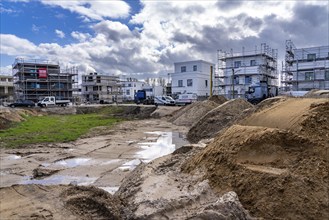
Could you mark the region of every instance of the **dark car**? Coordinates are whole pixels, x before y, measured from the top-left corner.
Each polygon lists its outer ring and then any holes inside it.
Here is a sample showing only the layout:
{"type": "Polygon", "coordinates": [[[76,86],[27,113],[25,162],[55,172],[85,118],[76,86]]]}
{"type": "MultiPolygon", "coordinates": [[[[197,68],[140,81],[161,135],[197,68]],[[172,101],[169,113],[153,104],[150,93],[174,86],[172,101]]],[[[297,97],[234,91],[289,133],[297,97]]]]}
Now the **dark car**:
{"type": "Polygon", "coordinates": [[[17,100],[17,101],[8,105],[10,107],[34,107],[35,105],[35,103],[33,101],[29,100],[17,100]]]}

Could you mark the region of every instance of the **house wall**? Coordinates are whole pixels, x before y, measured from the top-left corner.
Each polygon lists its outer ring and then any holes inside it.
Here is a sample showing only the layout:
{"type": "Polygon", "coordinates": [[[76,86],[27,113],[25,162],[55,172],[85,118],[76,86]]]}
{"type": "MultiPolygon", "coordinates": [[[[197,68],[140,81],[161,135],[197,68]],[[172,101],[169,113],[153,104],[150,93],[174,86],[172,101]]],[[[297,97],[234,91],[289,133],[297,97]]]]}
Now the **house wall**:
{"type": "Polygon", "coordinates": [[[197,94],[199,96],[209,96],[210,92],[210,69],[212,65],[214,71],[215,64],[200,60],[196,61],[191,61],[185,62],[175,63],[175,69],[174,67],[175,72],[171,74],[172,82],[172,94],[176,94],[193,93],[197,94]],[[186,72],[182,72],[182,67],[186,67],[186,72]],[[182,82],[181,86],[179,83],[180,79],[182,82]],[[192,68],[196,65],[196,69],[192,68]],[[192,86],[190,83],[192,80],[192,86]]]}

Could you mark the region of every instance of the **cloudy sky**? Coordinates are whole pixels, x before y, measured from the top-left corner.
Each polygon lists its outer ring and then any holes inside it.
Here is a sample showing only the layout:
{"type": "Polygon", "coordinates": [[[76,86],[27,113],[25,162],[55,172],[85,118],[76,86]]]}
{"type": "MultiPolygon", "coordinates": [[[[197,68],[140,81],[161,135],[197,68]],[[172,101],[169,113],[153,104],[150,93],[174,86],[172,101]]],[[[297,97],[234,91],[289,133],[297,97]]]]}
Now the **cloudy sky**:
{"type": "Polygon", "coordinates": [[[140,78],[152,76],[164,76],[168,73],[173,71],[173,63],[187,60],[200,59],[216,63],[218,49],[226,50],[241,51],[243,46],[247,50],[252,50],[264,42],[271,47],[279,50],[279,64],[284,57],[285,40],[291,39],[297,47],[303,47],[329,45],[329,2],[325,0],[309,1],[293,1],[289,0],[273,1],[268,0],[258,1],[218,0],[196,1],[136,0],[118,1],[112,0],[1,0],[0,4],[1,20],[1,33],[0,37],[1,55],[1,74],[11,74],[11,65],[17,56],[27,59],[40,59],[58,62],[63,66],[77,66],[80,73],[88,73],[92,71],[107,74],[123,74],[140,78]]]}

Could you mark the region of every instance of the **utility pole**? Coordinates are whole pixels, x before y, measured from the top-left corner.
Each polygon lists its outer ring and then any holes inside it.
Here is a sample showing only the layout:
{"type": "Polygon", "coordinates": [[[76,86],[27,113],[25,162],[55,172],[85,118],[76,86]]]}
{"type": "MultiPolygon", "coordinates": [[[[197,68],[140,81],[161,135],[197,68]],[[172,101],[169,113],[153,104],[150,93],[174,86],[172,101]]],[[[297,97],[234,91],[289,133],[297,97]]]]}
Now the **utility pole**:
{"type": "Polygon", "coordinates": [[[213,74],[213,66],[210,66],[210,98],[211,98],[213,94],[212,94],[213,80],[212,82],[213,74]]]}
{"type": "Polygon", "coordinates": [[[232,97],[234,100],[234,77],[235,71],[234,73],[234,68],[232,68],[232,97]]]}

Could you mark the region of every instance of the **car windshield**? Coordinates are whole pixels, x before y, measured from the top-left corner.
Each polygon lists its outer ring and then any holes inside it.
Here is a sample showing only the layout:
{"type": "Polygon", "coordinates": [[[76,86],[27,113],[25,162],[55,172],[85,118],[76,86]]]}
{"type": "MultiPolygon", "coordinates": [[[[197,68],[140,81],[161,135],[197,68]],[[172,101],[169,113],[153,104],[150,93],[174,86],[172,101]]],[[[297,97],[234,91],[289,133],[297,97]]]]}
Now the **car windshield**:
{"type": "Polygon", "coordinates": [[[166,96],[166,99],[170,101],[173,101],[174,99],[172,97],[168,96],[166,96]]]}

